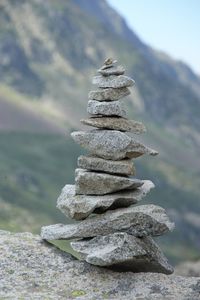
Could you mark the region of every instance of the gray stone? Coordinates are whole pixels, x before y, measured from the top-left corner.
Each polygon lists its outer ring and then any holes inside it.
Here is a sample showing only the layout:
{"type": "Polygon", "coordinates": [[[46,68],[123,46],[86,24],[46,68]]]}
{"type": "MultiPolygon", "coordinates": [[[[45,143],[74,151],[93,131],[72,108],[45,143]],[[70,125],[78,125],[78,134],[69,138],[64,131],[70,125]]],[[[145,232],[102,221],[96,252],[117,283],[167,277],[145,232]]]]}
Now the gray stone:
{"type": "Polygon", "coordinates": [[[100,130],[92,130],[88,132],[86,131],[73,132],[71,135],[74,141],[89,151],[91,155],[97,156],[103,158],[113,160],[120,160],[126,158],[133,158],[138,157],[144,154],[154,155],[153,156],[158,154],[158,152],[154,150],[147,147],[136,140],[132,137],[130,137],[124,133],[118,131],[110,130],[100,130]]]}
{"type": "Polygon", "coordinates": [[[116,209],[122,207],[127,207],[133,204],[137,203],[143,199],[152,188],[154,188],[154,184],[148,180],[144,180],[142,186],[134,190],[128,190],[122,191],[108,195],[99,196],[81,195],[75,195],[75,185],[67,185],[63,188],[60,196],[57,201],[57,208],[61,210],[67,217],[73,218],[77,220],[85,219],[92,213],[102,213],[109,209],[116,209]]]}
{"type": "Polygon", "coordinates": [[[75,190],[76,194],[95,195],[103,195],[122,190],[127,189],[134,189],[139,187],[143,185],[143,181],[138,179],[126,177],[127,176],[120,176],[103,173],[94,172],[82,169],[76,169],[75,174],[75,190]]]}
{"type": "Polygon", "coordinates": [[[106,268],[101,268],[90,265],[88,263],[76,260],[69,254],[48,243],[41,240],[39,236],[32,235],[31,233],[11,233],[4,231],[0,231],[0,264],[1,268],[0,283],[0,299],[24,299],[37,300],[41,299],[56,300],[70,300],[74,299],[83,300],[102,300],[106,298],[110,300],[137,300],[141,299],[156,300],[167,299],[174,300],[199,299],[199,282],[200,278],[185,277],[152,273],[114,272],[106,268]]]}
{"type": "Polygon", "coordinates": [[[97,118],[93,118],[85,119],[81,120],[81,123],[85,125],[91,126],[99,128],[108,129],[117,130],[125,132],[132,132],[136,134],[140,134],[145,132],[146,130],[145,126],[140,122],[119,117],[95,117],[97,118]]]}
{"type": "Polygon", "coordinates": [[[126,116],[126,112],[124,109],[123,103],[121,101],[105,102],[101,102],[94,100],[89,100],[88,103],[87,112],[93,116],[95,116],[95,117],[99,115],[106,116],[115,116],[124,117],[126,116]]]}
{"type": "Polygon", "coordinates": [[[117,75],[123,75],[125,72],[125,70],[123,66],[114,66],[109,68],[103,69],[99,69],[97,72],[104,76],[117,75]]]}
{"type": "Polygon", "coordinates": [[[107,69],[113,67],[114,67],[114,66],[117,61],[116,61],[112,63],[107,65],[105,64],[99,69],[103,70],[107,69]]]}
{"type": "Polygon", "coordinates": [[[102,70],[113,67],[117,62],[117,60],[113,60],[112,58],[109,58],[105,60],[104,64],[101,68],[102,70]]]}
{"type": "Polygon", "coordinates": [[[143,205],[139,206],[131,206],[127,208],[123,208],[117,209],[113,211],[108,211],[101,215],[96,215],[96,216],[82,221],[75,224],[66,225],[62,224],[58,224],[47,226],[42,227],[41,234],[42,238],[47,240],[66,239],[71,239],[93,237],[99,235],[106,235],[111,233],[123,231],[129,234],[137,237],[141,237],[151,235],[155,236],[164,234],[169,231],[172,231],[174,227],[174,223],[171,222],[166,214],[165,210],[161,207],[154,205],[143,205]]]}
{"type": "Polygon", "coordinates": [[[110,88],[104,88],[106,89],[99,88],[99,89],[94,91],[90,91],[88,96],[90,100],[107,101],[115,101],[127,96],[130,95],[130,91],[128,88],[124,87],[125,88],[114,88],[116,89],[110,88]]]}
{"type": "Polygon", "coordinates": [[[133,160],[129,159],[125,159],[118,161],[106,160],[98,157],[88,156],[83,156],[83,155],[78,158],[78,165],[80,168],[97,171],[102,171],[107,173],[125,175],[135,175],[136,171],[134,165],[133,160]]]}
{"type": "Polygon", "coordinates": [[[101,88],[116,88],[129,87],[134,85],[135,83],[135,81],[129,77],[127,76],[121,75],[117,76],[113,75],[105,77],[105,76],[100,75],[98,76],[93,77],[92,83],[96,85],[101,88]]]}
{"type": "Polygon", "coordinates": [[[127,234],[123,232],[119,232],[104,236],[99,236],[89,239],[72,242],[71,243],[72,248],[80,254],[82,259],[86,260],[88,263],[99,266],[112,266],[116,270],[120,271],[145,272],[155,272],[169,274],[173,273],[173,267],[169,265],[167,259],[151,237],[138,238],[127,234]]]}

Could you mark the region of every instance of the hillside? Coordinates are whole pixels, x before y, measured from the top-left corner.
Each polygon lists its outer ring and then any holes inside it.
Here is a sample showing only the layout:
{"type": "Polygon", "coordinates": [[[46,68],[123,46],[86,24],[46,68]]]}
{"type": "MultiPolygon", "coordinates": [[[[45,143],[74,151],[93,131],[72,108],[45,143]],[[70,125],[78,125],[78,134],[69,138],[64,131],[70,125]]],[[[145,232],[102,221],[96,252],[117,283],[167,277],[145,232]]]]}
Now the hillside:
{"type": "Polygon", "coordinates": [[[80,126],[79,119],[86,115],[87,93],[91,86],[91,79],[99,65],[109,56],[114,57],[128,69],[127,73],[135,79],[136,85],[127,103],[129,115],[139,120],[144,120],[148,129],[147,134],[142,138],[159,151],[161,155],[156,159],[144,158],[137,160],[138,177],[152,179],[157,187],[146,200],[157,203],[167,208],[176,222],[177,230],[162,241],[168,254],[175,260],[197,257],[200,245],[198,237],[200,206],[199,201],[200,193],[198,186],[200,175],[200,164],[198,153],[200,142],[199,126],[200,100],[199,78],[186,65],[152,49],[142,42],[127,26],[125,22],[105,1],[53,0],[45,1],[37,0],[23,1],[2,0],[0,4],[0,129],[2,179],[0,185],[1,228],[12,230],[33,230],[37,232],[42,224],[63,220],[61,214],[55,210],[55,201],[63,184],[73,182],[74,171],[77,156],[82,150],[73,143],[69,136],[69,131],[80,126]]]}

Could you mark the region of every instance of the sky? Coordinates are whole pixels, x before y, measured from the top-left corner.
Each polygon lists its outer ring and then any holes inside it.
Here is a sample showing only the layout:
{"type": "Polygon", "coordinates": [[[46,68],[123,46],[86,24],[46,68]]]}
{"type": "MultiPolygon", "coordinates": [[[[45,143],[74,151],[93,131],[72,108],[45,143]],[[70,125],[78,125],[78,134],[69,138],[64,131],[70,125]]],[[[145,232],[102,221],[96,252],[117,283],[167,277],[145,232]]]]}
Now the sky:
{"type": "Polygon", "coordinates": [[[119,12],[126,20],[130,28],[147,44],[158,50],[164,51],[165,52],[174,58],[186,62],[194,71],[200,75],[200,0],[107,0],[109,4],[119,12]]]}

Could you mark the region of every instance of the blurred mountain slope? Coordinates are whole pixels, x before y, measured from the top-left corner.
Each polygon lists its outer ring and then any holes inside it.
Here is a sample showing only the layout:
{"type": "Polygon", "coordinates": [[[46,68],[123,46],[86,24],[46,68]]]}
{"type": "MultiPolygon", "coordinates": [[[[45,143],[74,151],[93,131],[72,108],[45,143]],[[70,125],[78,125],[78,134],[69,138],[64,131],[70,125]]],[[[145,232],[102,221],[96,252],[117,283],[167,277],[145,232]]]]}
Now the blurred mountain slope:
{"type": "MultiPolygon", "coordinates": [[[[91,87],[91,78],[106,57],[114,57],[127,68],[127,74],[135,79],[136,85],[132,91],[132,95],[127,102],[129,116],[145,122],[149,131],[142,139],[160,151],[160,156],[155,159],[137,159],[138,177],[153,179],[157,187],[147,199],[171,209],[171,215],[177,220],[177,231],[165,241],[167,249],[176,260],[180,256],[178,245],[185,246],[185,252],[180,255],[190,258],[194,255],[199,247],[198,236],[198,226],[188,218],[188,213],[200,214],[198,181],[200,177],[200,165],[199,156],[200,136],[199,132],[200,120],[200,79],[189,67],[149,47],[140,40],[127,26],[125,21],[103,0],[67,0],[48,1],[36,0],[1,0],[0,8],[0,127],[2,174],[6,174],[7,180],[0,181],[0,205],[6,212],[2,226],[6,227],[13,215],[9,205],[13,205],[20,214],[20,208],[35,219],[37,226],[32,226],[36,231],[42,223],[56,221],[62,218],[55,208],[55,199],[65,182],[73,182],[75,163],[78,154],[82,150],[69,139],[66,140],[63,134],[81,126],[78,120],[86,115],[87,95],[91,87]],[[40,211],[39,220],[33,215],[40,211]],[[28,184],[24,184],[23,180],[28,180],[28,184]],[[175,246],[171,247],[172,241],[175,246]]],[[[15,224],[17,229],[24,229],[25,225],[15,224]]]]}
{"type": "Polygon", "coordinates": [[[199,116],[200,106],[200,79],[187,67],[179,62],[174,61],[165,55],[156,52],[141,42],[127,26],[124,20],[103,1],[90,0],[86,1],[71,0],[67,1],[60,0],[47,2],[38,0],[23,1],[23,0],[16,1],[2,0],[1,5],[1,47],[0,51],[1,57],[0,79],[5,83],[24,93],[38,98],[42,101],[47,101],[59,111],[63,108],[73,114],[73,118],[68,116],[72,124],[85,111],[86,95],[90,84],[88,79],[106,56],[117,57],[120,62],[127,66],[127,72],[136,79],[137,95],[132,101],[137,103],[137,109],[147,117],[158,122],[163,126],[173,127],[179,133],[188,133],[187,126],[198,128],[200,124],[199,116]]]}

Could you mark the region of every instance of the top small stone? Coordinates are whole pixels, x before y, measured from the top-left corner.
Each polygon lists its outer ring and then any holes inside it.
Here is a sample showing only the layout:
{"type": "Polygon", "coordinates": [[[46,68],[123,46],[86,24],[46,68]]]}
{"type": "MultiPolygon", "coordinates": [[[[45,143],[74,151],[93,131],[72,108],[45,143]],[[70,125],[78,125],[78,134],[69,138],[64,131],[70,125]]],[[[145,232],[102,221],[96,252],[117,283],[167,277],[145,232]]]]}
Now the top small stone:
{"type": "Polygon", "coordinates": [[[104,65],[100,68],[103,70],[114,66],[115,63],[117,63],[117,60],[113,60],[112,58],[108,58],[104,61],[104,65]]]}
{"type": "Polygon", "coordinates": [[[111,58],[109,58],[104,61],[104,65],[108,65],[113,64],[113,59],[111,58]]]}

